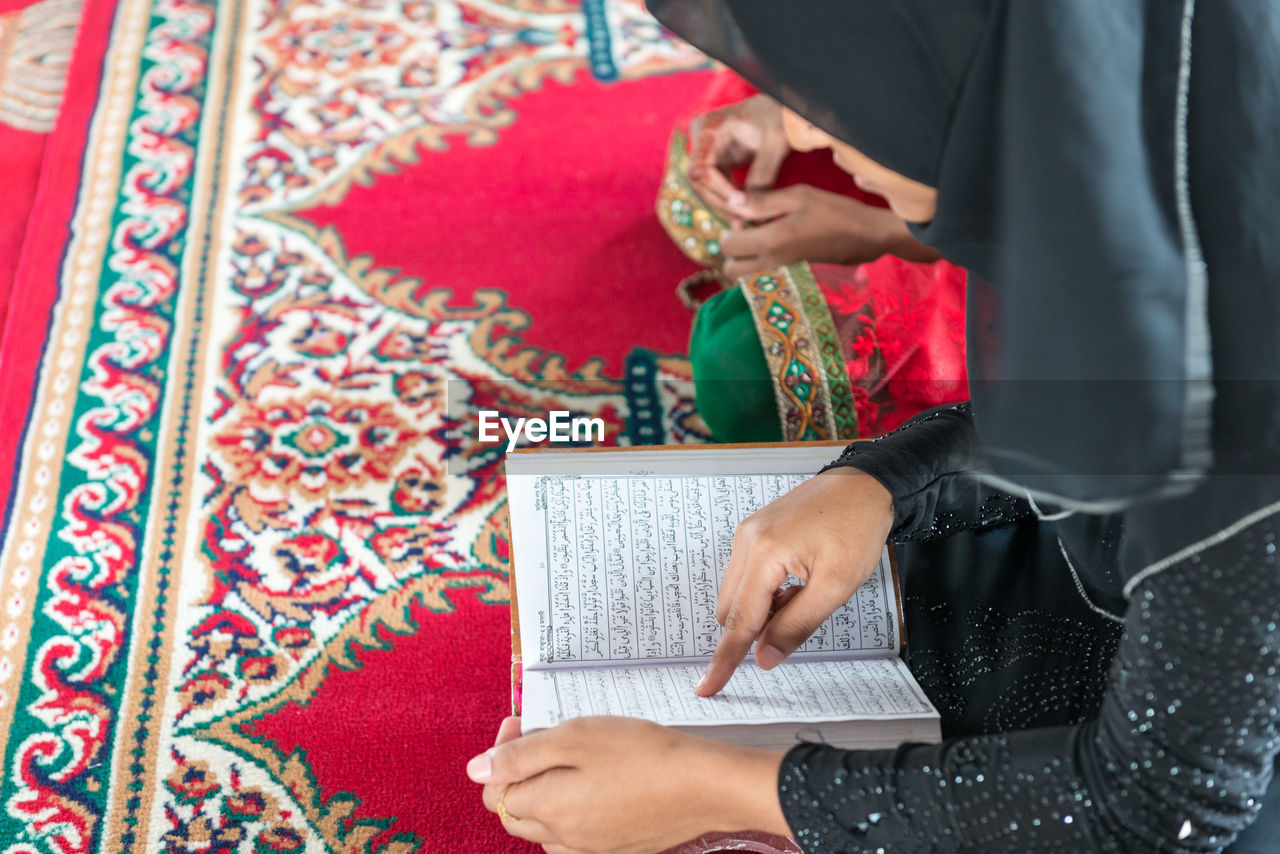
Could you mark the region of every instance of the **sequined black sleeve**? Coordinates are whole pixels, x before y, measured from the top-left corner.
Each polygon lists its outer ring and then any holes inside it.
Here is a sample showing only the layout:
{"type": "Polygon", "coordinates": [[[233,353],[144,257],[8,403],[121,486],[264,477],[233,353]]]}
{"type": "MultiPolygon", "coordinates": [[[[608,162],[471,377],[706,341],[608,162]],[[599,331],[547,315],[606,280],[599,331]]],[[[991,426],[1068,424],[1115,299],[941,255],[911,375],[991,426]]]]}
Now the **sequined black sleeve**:
{"type": "Polygon", "coordinates": [[[976,463],[976,437],[968,403],[923,412],[894,431],[876,439],[852,443],[826,470],[842,466],[853,467],[876,478],[893,496],[895,521],[890,543],[921,541],[962,531],[976,531],[1000,525],[1031,515],[1032,511],[1026,501],[984,485],[968,475],[976,463]]]}
{"type": "Polygon", "coordinates": [[[1255,819],[1269,783],[1280,740],[1277,725],[1280,700],[1280,567],[1275,516],[1221,543],[1144,580],[1133,592],[1103,705],[1097,717],[1085,724],[952,740],[939,745],[907,745],[895,751],[861,752],[802,743],[786,755],[779,777],[781,804],[796,836],[808,854],[873,851],[1023,852],[1028,851],[1219,852],[1255,819]]]}

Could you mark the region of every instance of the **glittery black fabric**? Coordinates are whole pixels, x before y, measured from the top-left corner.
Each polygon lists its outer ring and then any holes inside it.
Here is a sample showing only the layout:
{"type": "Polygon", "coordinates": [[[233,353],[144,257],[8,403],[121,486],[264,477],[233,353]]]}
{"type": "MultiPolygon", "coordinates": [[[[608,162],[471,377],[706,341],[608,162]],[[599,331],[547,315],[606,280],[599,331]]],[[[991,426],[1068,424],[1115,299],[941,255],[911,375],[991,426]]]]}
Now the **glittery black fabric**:
{"type": "Polygon", "coordinates": [[[958,535],[897,547],[905,623],[905,660],[941,715],[943,737],[991,733],[1031,727],[1078,723],[1097,714],[1121,629],[1116,619],[1097,614],[1078,590],[1061,553],[1053,525],[1030,518],[997,529],[958,535]]]}
{"type": "Polygon", "coordinates": [[[1102,704],[1097,716],[1085,723],[955,739],[937,745],[907,745],[895,751],[846,751],[805,743],[788,752],[778,779],[783,809],[799,841],[809,854],[870,851],[1075,852],[1203,852],[1224,850],[1256,819],[1266,796],[1280,742],[1280,562],[1277,558],[1277,519],[1273,515],[1141,582],[1133,592],[1102,704]]]}
{"type": "Polygon", "coordinates": [[[1078,515],[1056,523],[1039,521],[1029,503],[984,486],[966,474],[974,463],[976,439],[970,406],[963,404],[926,412],[877,440],[853,443],[830,467],[852,466],[879,479],[894,496],[895,524],[890,538],[897,546],[907,639],[905,657],[914,674],[941,713],[944,736],[972,735],[1038,726],[1076,723],[1096,715],[1120,632],[1119,617],[1124,608],[1117,562],[1119,519],[1078,515]],[[1070,565],[1058,535],[1066,528],[1073,542],[1085,544],[1070,565]]]}

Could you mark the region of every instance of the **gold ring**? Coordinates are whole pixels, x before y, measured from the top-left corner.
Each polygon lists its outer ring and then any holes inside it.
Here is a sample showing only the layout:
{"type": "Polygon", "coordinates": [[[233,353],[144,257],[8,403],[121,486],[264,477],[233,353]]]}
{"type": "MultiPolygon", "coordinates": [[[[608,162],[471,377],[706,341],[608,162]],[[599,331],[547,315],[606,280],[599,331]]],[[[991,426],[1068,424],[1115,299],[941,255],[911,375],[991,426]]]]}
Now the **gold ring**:
{"type": "Polygon", "coordinates": [[[500,819],[504,824],[520,820],[515,816],[509,812],[505,804],[505,797],[512,784],[505,785],[496,802],[495,811],[500,819]]]}

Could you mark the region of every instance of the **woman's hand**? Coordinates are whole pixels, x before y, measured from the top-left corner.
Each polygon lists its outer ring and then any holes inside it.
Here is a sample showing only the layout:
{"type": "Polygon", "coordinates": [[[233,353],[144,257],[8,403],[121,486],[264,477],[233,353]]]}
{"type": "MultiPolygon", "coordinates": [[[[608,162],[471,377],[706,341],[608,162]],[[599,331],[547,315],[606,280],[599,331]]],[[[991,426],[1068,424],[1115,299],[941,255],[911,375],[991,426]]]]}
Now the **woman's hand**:
{"type": "Polygon", "coordinates": [[[713,830],[759,829],[783,835],[790,832],[783,817],[776,788],[782,753],[733,745],[685,734],[638,719],[615,717],[590,717],[570,720],[554,728],[519,737],[519,718],[508,718],[501,727],[495,748],[471,760],[466,771],[473,781],[484,784],[485,807],[495,812],[499,796],[512,819],[503,825],[510,834],[541,844],[548,853],[634,854],[660,851],[713,830]]]}
{"type": "Polygon", "coordinates": [[[892,497],[877,480],[852,468],[840,467],[815,476],[742,521],[735,534],[731,556],[720,587],[716,616],[724,631],[696,693],[710,697],[725,686],[756,640],[756,663],[765,670],[773,668],[803,644],[815,630],[865,582],[878,563],[893,523],[892,497]],[[801,579],[805,585],[778,591],[789,574],[801,579]]]}
{"type": "Polygon", "coordinates": [[[746,165],[745,189],[751,190],[772,188],[782,163],[790,152],[783,127],[781,107],[768,96],[761,94],[710,112],[694,119],[690,125],[690,156],[688,170],[689,180],[704,200],[723,214],[727,214],[729,204],[742,198],[742,189],[734,184],[730,173],[746,165]]]}
{"type": "Polygon", "coordinates": [[[725,272],[730,279],[802,261],[843,264],[869,263],[887,253],[915,261],[931,261],[939,259],[937,253],[916,241],[904,223],[888,209],[868,205],[850,197],[805,185],[795,185],[781,189],[748,192],[727,203],[727,210],[736,226],[721,238],[721,247],[726,259],[725,272]]]}

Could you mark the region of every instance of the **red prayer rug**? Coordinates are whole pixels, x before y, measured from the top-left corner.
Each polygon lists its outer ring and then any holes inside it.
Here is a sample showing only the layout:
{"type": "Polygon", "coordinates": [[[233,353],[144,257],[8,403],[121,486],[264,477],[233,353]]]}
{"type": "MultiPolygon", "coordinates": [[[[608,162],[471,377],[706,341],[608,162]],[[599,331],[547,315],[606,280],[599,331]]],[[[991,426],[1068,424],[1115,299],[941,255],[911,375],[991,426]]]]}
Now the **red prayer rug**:
{"type": "Polygon", "coordinates": [[[679,111],[705,86],[702,59],[660,30],[637,3],[574,0],[86,0],[65,101],[47,147],[21,251],[0,374],[1,471],[10,479],[0,569],[0,852],[495,852],[531,850],[506,836],[463,774],[464,761],[489,746],[509,705],[508,541],[500,451],[459,450],[452,437],[470,406],[523,414],[562,409],[606,420],[611,443],[704,441],[683,356],[690,318],[672,290],[693,268],[665,238],[652,212],[667,136],[679,111]]]}

